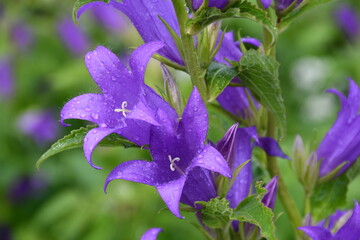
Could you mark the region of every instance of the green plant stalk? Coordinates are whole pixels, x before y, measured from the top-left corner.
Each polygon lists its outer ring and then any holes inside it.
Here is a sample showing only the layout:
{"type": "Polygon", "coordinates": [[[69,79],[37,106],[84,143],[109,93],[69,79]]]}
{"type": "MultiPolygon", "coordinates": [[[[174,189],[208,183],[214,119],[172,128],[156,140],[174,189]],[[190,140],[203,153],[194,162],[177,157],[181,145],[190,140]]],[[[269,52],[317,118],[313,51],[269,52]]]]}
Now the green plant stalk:
{"type": "MultiPolygon", "coordinates": [[[[282,177],[280,170],[278,166],[276,157],[273,157],[267,154],[267,168],[271,176],[271,177],[278,176],[278,195],[291,222],[293,226],[294,231],[297,235],[299,234],[296,229],[302,225],[302,218],[300,213],[292,197],[289,192],[285,183],[282,177]]],[[[271,43],[272,39],[271,40],[271,35],[266,28],[263,28],[264,36],[264,44],[266,53],[276,59],[276,44],[272,45],[271,43]]],[[[268,118],[267,137],[272,137],[270,138],[276,139],[277,131],[276,125],[276,121],[272,113],[268,111],[268,118]]]]}
{"type": "Polygon", "coordinates": [[[191,78],[192,83],[196,86],[204,102],[207,103],[208,98],[207,97],[207,88],[205,80],[205,70],[201,69],[201,68],[194,44],[194,40],[192,35],[186,33],[186,23],[188,19],[188,14],[186,8],[185,2],[182,0],[172,0],[173,5],[176,13],[179,24],[183,51],[183,59],[185,63],[187,71],[191,78]]]}

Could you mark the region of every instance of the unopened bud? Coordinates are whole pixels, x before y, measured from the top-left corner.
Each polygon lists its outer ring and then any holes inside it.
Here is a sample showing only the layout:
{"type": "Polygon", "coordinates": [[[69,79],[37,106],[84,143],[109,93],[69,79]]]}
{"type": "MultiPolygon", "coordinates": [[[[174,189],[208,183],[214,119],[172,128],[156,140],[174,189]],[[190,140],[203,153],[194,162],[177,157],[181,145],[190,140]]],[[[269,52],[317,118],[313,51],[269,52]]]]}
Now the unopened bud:
{"type": "Polygon", "coordinates": [[[165,96],[169,103],[176,111],[179,116],[181,116],[183,107],[183,101],[181,93],[179,88],[176,82],[168,69],[165,65],[161,64],[163,78],[164,80],[164,84],[165,96]]]}

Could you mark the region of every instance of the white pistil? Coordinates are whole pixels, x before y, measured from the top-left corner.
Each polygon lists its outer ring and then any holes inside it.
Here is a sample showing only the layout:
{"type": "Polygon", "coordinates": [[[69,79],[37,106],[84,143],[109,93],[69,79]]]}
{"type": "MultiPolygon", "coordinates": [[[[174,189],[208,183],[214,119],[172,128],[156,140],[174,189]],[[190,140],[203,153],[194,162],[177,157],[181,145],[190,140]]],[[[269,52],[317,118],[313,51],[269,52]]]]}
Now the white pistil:
{"type": "Polygon", "coordinates": [[[177,157],[173,159],[170,154],[169,156],[168,154],[168,156],[170,163],[170,167],[171,171],[175,171],[175,170],[177,167],[175,163],[175,161],[179,162],[181,160],[179,159],[181,158],[177,157]]]}
{"type": "Polygon", "coordinates": [[[122,108],[117,108],[113,111],[118,112],[122,112],[122,114],[125,118],[126,116],[126,114],[131,112],[130,110],[126,109],[128,103],[126,102],[128,101],[123,101],[121,107],[122,108]]]}

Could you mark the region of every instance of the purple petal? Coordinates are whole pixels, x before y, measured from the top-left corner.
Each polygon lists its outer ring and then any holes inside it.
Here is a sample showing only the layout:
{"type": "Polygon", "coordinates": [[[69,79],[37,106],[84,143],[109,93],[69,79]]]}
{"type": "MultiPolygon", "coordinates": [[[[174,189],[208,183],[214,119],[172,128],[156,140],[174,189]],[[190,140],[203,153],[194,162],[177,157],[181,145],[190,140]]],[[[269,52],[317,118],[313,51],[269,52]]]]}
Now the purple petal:
{"type": "Polygon", "coordinates": [[[258,39],[250,37],[246,37],[241,39],[243,43],[251,44],[252,45],[256,47],[260,47],[261,45],[261,43],[258,39]]]}
{"type": "Polygon", "coordinates": [[[60,36],[64,43],[67,47],[73,54],[80,55],[84,54],[88,49],[89,47],[89,42],[87,38],[81,29],[73,22],[71,18],[63,18],[58,24],[57,28],[60,36]]]}
{"type": "Polygon", "coordinates": [[[264,197],[263,196],[262,202],[265,206],[269,208],[274,209],[275,204],[276,200],[277,191],[278,185],[278,177],[276,176],[270,180],[266,185],[265,187],[267,191],[267,192],[264,197]]]}
{"type": "Polygon", "coordinates": [[[90,130],[86,135],[84,139],[83,149],[84,151],[85,156],[87,160],[91,166],[97,169],[101,169],[101,168],[94,165],[92,161],[92,153],[95,148],[100,141],[110,134],[114,132],[114,129],[105,128],[99,127],[101,128],[95,128],[90,130]]]}
{"type": "MultiPolygon", "coordinates": [[[[350,211],[343,211],[337,210],[334,215],[333,213],[329,218],[328,225],[327,229],[332,230],[335,226],[335,225],[339,219],[349,212],[350,211]]],[[[318,222],[317,226],[320,226],[321,226],[318,222]]],[[[324,223],[325,225],[325,220],[324,223]]]]}
{"type": "Polygon", "coordinates": [[[11,37],[13,41],[14,41],[18,48],[18,49],[23,51],[27,50],[33,41],[33,35],[31,29],[26,25],[22,23],[18,23],[12,27],[11,30],[11,37]]]}
{"type": "Polygon", "coordinates": [[[332,235],[330,231],[321,227],[315,226],[304,226],[297,229],[300,230],[304,232],[313,240],[327,240],[332,239],[332,235]]]}
{"type": "Polygon", "coordinates": [[[106,118],[108,117],[106,113],[107,107],[105,104],[105,100],[103,95],[90,93],[75,97],[65,104],[60,114],[61,118],[61,123],[65,126],[71,126],[64,123],[64,120],[69,119],[77,119],[90,121],[98,124],[99,125],[106,122],[106,118]]]}
{"type": "Polygon", "coordinates": [[[206,145],[203,150],[193,161],[194,166],[197,166],[223,175],[223,176],[231,178],[231,170],[222,155],[214,148],[209,145],[206,145]]]}
{"type": "Polygon", "coordinates": [[[91,8],[99,6],[100,7],[108,5],[105,2],[101,1],[94,1],[92,2],[91,2],[87,4],[81,6],[78,10],[76,14],[76,18],[79,19],[84,12],[91,8]]]}
{"type": "Polygon", "coordinates": [[[104,191],[106,192],[107,187],[110,182],[116,179],[121,179],[136,182],[153,186],[156,186],[158,181],[158,174],[159,170],[155,163],[141,160],[133,160],[131,161],[123,162],[112,170],[108,176],[105,182],[104,191]]]}
{"type": "Polygon", "coordinates": [[[238,129],[238,122],[231,127],[229,129],[225,134],[223,138],[216,144],[216,149],[223,155],[226,160],[228,160],[230,156],[230,154],[234,146],[235,137],[238,129]]]}
{"type": "Polygon", "coordinates": [[[153,54],[155,54],[160,48],[164,47],[164,43],[160,42],[149,42],[138,47],[131,55],[129,63],[132,70],[132,72],[135,78],[136,79],[143,82],[145,73],[146,67],[153,54]]]}
{"type": "MultiPolygon", "coordinates": [[[[228,1],[229,0],[209,0],[209,4],[208,7],[215,7],[219,9],[221,9],[226,6],[226,5],[228,1]]],[[[200,7],[203,2],[203,0],[193,0],[192,3],[193,10],[195,11],[200,7]]]]}
{"type": "MultiPolygon", "coordinates": [[[[107,4],[100,4],[96,6],[96,7],[92,9],[92,13],[98,22],[100,22],[102,25],[110,30],[119,32],[123,32],[128,29],[127,28],[129,24],[126,18],[123,14],[112,7],[111,5],[107,4]]],[[[91,4],[90,2],[88,5],[91,4]]]]}
{"type": "Polygon", "coordinates": [[[360,209],[359,205],[355,200],[355,207],[353,211],[352,215],[348,221],[341,227],[335,235],[336,238],[339,239],[354,240],[358,240],[360,235],[360,209]]]}
{"type": "Polygon", "coordinates": [[[283,153],[277,141],[271,138],[267,137],[264,137],[260,138],[258,143],[255,145],[263,149],[268,155],[276,157],[279,157],[290,160],[290,159],[287,155],[283,153]]]}
{"type": "MultiPolygon", "coordinates": [[[[234,40],[233,32],[226,32],[224,36],[221,47],[220,48],[214,59],[215,61],[221,63],[229,65],[228,64],[228,62],[224,59],[226,58],[233,61],[239,61],[242,55],[242,54],[238,45],[234,40]]],[[[221,31],[219,34],[218,42],[220,41],[220,37],[222,33],[221,31]]]]}
{"type": "Polygon", "coordinates": [[[14,81],[11,63],[10,60],[11,59],[3,58],[5,59],[0,59],[0,98],[8,98],[13,94],[14,90],[14,81]]]}
{"type": "Polygon", "coordinates": [[[165,47],[159,50],[159,54],[179,64],[183,64],[181,56],[174,41],[169,32],[159,18],[160,15],[171,27],[179,35],[179,27],[174,9],[171,1],[157,0],[150,1],[138,0],[125,0],[121,3],[114,0],[111,0],[110,3],[113,7],[123,12],[132,22],[145,42],[160,41],[166,43],[165,47]]]}
{"type": "Polygon", "coordinates": [[[134,143],[140,146],[144,145],[149,144],[150,130],[151,125],[149,123],[139,120],[130,119],[126,119],[125,121],[126,125],[120,129],[118,129],[114,132],[124,137],[134,143]]]}
{"type": "Polygon", "coordinates": [[[154,112],[142,101],[140,101],[137,105],[132,108],[131,112],[127,115],[126,116],[127,119],[135,119],[144,121],[154,125],[161,125],[156,121],[155,116],[155,112],[154,112]]]}
{"type": "Polygon", "coordinates": [[[161,228],[152,228],[148,230],[142,235],[142,236],[140,240],[156,240],[159,233],[163,231],[162,230],[161,228]]]}
{"type": "Polygon", "coordinates": [[[159,193],[171,212],[177,217],[179,218],[183,218],[181,215],[179,207],[180,199],[186,179],[186,178],[187,177],[183,176],[178,179],[173,181],[164,183],[156,186],[157,189],[159,193]]]}
{"type": "Polygon", "coordinates": [[[270,7],[272,0],[261,0],[261,2],[264,8],[266,9],[270,7]]]}
{"type": "Polygon", "coordinates": [[[178,132],[181,136],[186,142],[190,149],[195,152],[202,147],[206,138],[208,127],[208,116],[206,108],[196,87],[194,87],[183,113],[182,118],[179,124],[178,132]]]}
{"type": "Polygon", "coordinates": [[[350,40],[355,40],[360,34],[360,21],[358,13],[355,10],[354,6],[351,6],[345,3],[342,3],[341,5],[337,7],[335,14],[335,16],[337,23],[341,29],[346,35],[350,40]]]}

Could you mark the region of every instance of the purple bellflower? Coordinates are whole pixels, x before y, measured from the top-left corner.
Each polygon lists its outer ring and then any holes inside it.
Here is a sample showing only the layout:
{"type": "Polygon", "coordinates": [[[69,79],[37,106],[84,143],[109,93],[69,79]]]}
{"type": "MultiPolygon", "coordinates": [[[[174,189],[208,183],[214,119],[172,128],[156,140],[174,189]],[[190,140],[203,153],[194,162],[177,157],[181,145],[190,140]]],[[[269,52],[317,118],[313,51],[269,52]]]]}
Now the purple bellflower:
{"type": "Polygon", "coordinates": [[[120,32],[126,30],[127,26],[128,26],[128,22],[125,16],[121,13],[109,5],[105,4],[102,4],[94,8],[92,8],[92,13],[97,21],[104,25],[107,29],[114,31],[120,32]]]}
{"type": "MultiPolygon", "coordinates": [[[[273,0],[275,1],[276,9],[281,11],[284,10],[288,7],[294,2],[297,1],[296,5],[300,4],[303,1],[301,0],[273,0]]],[[[272,0],[261,0],[261,2],[264,8],[266,9],[270,7],[272,0]]]]}
{"type": "Polygon", "coordinates": [[[149,87],[144,82],[144,77],[146,66],[152,55],[165,45],[160,42],[152,42],[143,45],[136,49],[132,54],[129,61],[131,72],[128,69],[112,52],[104,47],[100,46],[93,51],[88,53],[85,58],[86,65],[92,77],[104,94],[97,94],[91,93],[82,95],[74,98],[67,103],[63,108],[61,112],[61,121],[64,125],[64,120],[69,119],[78,119],[90,121],[95,123],[99,126],[89,131],[84,140],[84,154],[91,166],[98,169],[92,162],[91,156],[94,149],[99,142],[109,134],[116,133],[125,137],[131,141],[139,145],[149,144],[150,124],[160,125],[156,118],[157,109],[161,109],[176,119],[178,114],[159,96],[149,87]]]}
{"type": "MultiPolygon", "coordinates": [[[[144,0],[125,0],[120,3],[114,0],[110,0],[109,5],[122,12],[129,18],[141,36],[145,43],[155,41],[161,41],[165,43],[165,46],[157,53],[179,64],[184,65],[183,60],[171,35],[159,18],[160,15],[174,30],[178,35],[180,31],[174,8],[170,0],[154,0],[150,1],[144,0]]],[[[106,5],[106,3],[99,1],[95,1],[82,6],[77,13],[77,17],[79,18],[83,12],[90,8],[100,6],[106,5]]]]}
{"type": "MultiPolygon", "coordinates": [[[[204,145],[208,128],[208,121],[207,110],[201,99],[199,92],[194,88],[186,106],[180,122],[169,116],[159,108],[158,117],[163,126],[152,126],[150,140],[150,151],[153,158],[152,162],[136,160],[125,162],[116,167],[109,175],[106,180],[105,190],[110,181],[117,179],[121,179],[138,182],[156,187],[156,188],[171,212],[176,216],[181,218],[179,204],[184,193],[184,187],[188,181],[197,180],[189,178],[192,171],[200,168],[219,173],[227,177],[231,177],[231,171],[223,157],[216,149],[209,145],[204,145]]],[[[198,191],[194,187],[192,191],[198,191]]]]}
{"type": "MultiPolygon", "coordinates": [[[[215,7],[221,9],[226,6],[226,5],[228,2],[228,0],[209,0],[209,5],[207,6],[211,7],[215,7]]],[[[200,8],[200,7],[203,2],[203,0],[192,0],[192,7],[195,12],[198,8],[200,8]]]]}
{"type": "Polygon", "coordinates": [[[360,209],[359,204],[355,201],[355,207],[352,212],[351,215],[343,212],[338,212],[331,216],[327,225],[327,227],[323,220],[318,226],[304,226],[297,229],[304,231],[312,240],[344,240],[342,239],[351,240],[358,240],[360,235],[360,209]]]}
{"type": "Polygon", "coordinates": [[[13,87],[14,82],[12,69],[11,62],[9,58],[2,58],[4,59],[0,59],[0,99],[5,99],[10,98],[13,93],[14,89],[14,85],[13,87]]]}
{"type": "Polygon", "coordinates": [[[156,240],[159,233],[163,231],[161,228],[152,228],[148,230],[142,235],[142,236],[140,240],[156,240]]]}
{"type": "Polygon", "coordinates": [[[29,28],[29,27],[22,23],[16,23],[11,29],[11,38],[12,40],[16,45],[19,50],[23,51],[27,50],[33,41],[33,36],[31,31],[29,28]]]}
{"type": "Polygon", "coordinates": [[[53,115],[51,111],[47,110],[28,110],[21,115],[18,119],[17,124],[20,130],[25,134],[30,136],[39,144],[45,144],[52,141],[56,139],[59,133],[59,127],[60,127],[58,122],[53,115]]]}
{"type": "Polygon", "coordinates": [[[343,163],[344,165],[336,175],[339,175],[348,169],[353,164],[360,155],[360,150],[359,146],[360,140],[360,117],[359,113],[360,97],[360,90],[356,83],[353,80],[349,79],[350,84],[348,98],[334,88],[327,91],[333,93],[339,97],[341,104],[341,110],[339,111],[337,119],[320,144],[317,150],[318,159],[321,161],[319,175],[321,177],[325,176],[330,173],[343,163]]]}
{"type": "Polygon", "coordinates": [[[335,15],[336,21],[339,26],[341,29],[350,40],[354,40],[359,37],[360,33],[360,21],[358,13],[356,12],[352,6],[342,3],[336,10],[335,15]]]}
{"type": "Polygon", "coordinates": [[[63,42],[70,51],[72,53],[75,55],[81,55],[85,53],[86,53],[89,48],[89,41],[85,34],[84,33],[81,28],[74,23],[71,18],[66,17],[60,20],[57,26],[58,33],[63,42]]]}

